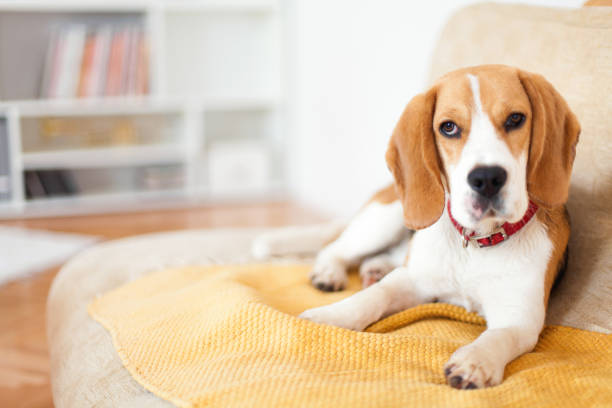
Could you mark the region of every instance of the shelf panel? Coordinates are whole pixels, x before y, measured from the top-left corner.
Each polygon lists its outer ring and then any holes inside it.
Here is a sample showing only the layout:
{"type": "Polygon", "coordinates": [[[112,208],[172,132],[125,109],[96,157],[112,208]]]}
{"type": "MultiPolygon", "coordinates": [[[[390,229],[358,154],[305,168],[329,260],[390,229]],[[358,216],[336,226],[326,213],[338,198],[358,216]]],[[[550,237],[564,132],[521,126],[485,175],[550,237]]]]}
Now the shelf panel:
{"type": "Polygon", "coordinates": [[[58,197],[32,200],[24,202],[21,206],[0,206],[0,218],[25,218],[59,216],[68,216],[80,214],[103,213],[129,211],[140,211],[144,208],[152,209],[176,206],[185,203],[186,197],[186,190],[167,190],[165,191],[146,191],[123,193],[116,193],[96,194],[68,197],[58,197]]]}
{"type": "Polygon", "coordinates": [[[132,0],[128,1],[114,0],[101,1],[97,0],[87,1],[89,0],[55,0],[51,1],[47,0],[0,0],[0,12],[10,11],[29,12],[126,12],[144,12],[153,2],[145,0],[132,0]]]}
{"type": "Polygon", "coordinates": [[[206,11],[239,12],[261,12],[276,11],[278,8],[278,0],[172,0],[162,3],[163,10],[170,12],[183,12],[206,11]]]}
{"type": "Polygon", "coordinates": [[[0,219],[45,217],[58,216],[69,216],[83,214],[122,212],[140,211],[156,209],[179,208],[183,207],[243,202],[246,197],[252,202],[287,199],[286,191],[283,186],[277,183],[271,183],[268,189],[257,191],[238,191],[212,195],[207,189],[189,190],[185,189],[158,191],[146,191],[123,193],[94,194],[83,196],[50,198],[33,200],[18,204],[0,202],[0,219]]]}
{"type": "Polygon", "coordinates": [[[163,101],[156,98],[143,97],[141,98],[110,98],[88,99],[68,99],[5,101],[0,105],[16,106],[21,117],[100,116],[123,116],[153,114],[178,114],[182,112],[184,108],[183,104],[176,101],[166,100],[163,101]]]}
{"type": "Polygon", "coordinates": [[[263,97],[252,97],[236,98],[212,97],[204,99],[200,102],[204,111],[230,111],[253,110],[276,109],[279,105],[279,98],[271,96],[265,96],[263,97]]]}
{"type": "Polygon", "coordinates": [[[279,105],[279,98],[272,96],[262,96],[260,97],[245,97],[241,98],[229,97],[189,98],[159,98],[153,97],[117,98],[77,99],[53,99],[0,101],[0,111],[10,107],[16,107],[21,117],[25,118],[48,117],[104,116],[126,116],[160,114],[174,115],[183,113],[187,110],[195,111],[246,110],[276,109],[279,105]]]}
{"type": "Polygon", "coordinates": [[[143,0],[132,0],[128,1],[114,0],[101,1],[95,0],[0,0],[0,12],[10,11],[29,12],[130,12],[145,12],[152,7],[157,7],[164,11],[175,12],[210,11],[237,12],[264,12],[277,10],[278,4],[276,0],[169,0],[165,1],[143,0]]]}
{"type": "Polygon", "coordinates": [[[81,149],[57,151],[23,153],[23,168],[27,170],[60,169],[126,167],[180,163],[186,160],[186,153],[180,146],[172,145],[153,145],[151,146],[129,146],[89,149],[81,149]]]}

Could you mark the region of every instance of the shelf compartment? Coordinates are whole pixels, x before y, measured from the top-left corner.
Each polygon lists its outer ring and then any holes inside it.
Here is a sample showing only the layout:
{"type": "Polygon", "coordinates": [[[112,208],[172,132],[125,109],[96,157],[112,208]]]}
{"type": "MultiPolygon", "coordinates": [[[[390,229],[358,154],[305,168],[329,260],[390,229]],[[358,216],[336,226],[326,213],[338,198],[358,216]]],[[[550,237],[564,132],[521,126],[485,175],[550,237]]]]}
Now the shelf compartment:
{"type": "MultiPolygon", "coordinates": [[[[131,24],[144,26],[145,12],[139,12],[116,11],[100,12],[93,11],[85,12],[56,10],[52,11],[29,9],[14,11],[4,11],[0,3],[0,33],[0,100],[33,99],[40,97],[45,60],[52,31],[66,24],[84,24],[90,26],[109,24],[113,26],[131,24]]],[[[5,9],[9,6],[4,4],[5,9]]]]}
{"type": "Polygon", "coordinates": [[[183,133],[184,122],[182,114],[157,114],[96,116],[88,116],[84,115],[73,117],[64,116],[36,117],[25,117],[21,119],[22,139],[22,151],[26,153],[86,149],[107,147],[111,148],[166,144],[180,144],[183,133]]]}
{"type": "Polygon", "coordinates": [[[265,147],[260,144],[248,142],[240,143],[217,143],[212,145],[208,153],[208,161],[209,186],[212,194],[226,194],[237,191],[264,191],[269,184],[270,180],[269,155],[265,147]]]}
{"type": "Polygon", "coordinates": [[[275,13],[263,13],[259,14],[220,12],[211,13],[197,10],[176,11],[171,9],[164,14],[164,28],[165,34],[162,46],[165,59],[164,80],[167,94],[171,96],[202,96],[206,98],[229,97],[241,97],[266,94],[279,94],[280,57],[275,13]]]}
{"type": "Polygon", "coordinates": [[[269,140],[276,134],[277,120],[275,111],[264,109],[255,109],[229,110],[219,109],[217,110],[208,110],[204,112],[204,130],[208,143],[214,143],[220,141],[240,141],[249,140],[264,141],[269,140]]]}
{"type": "Polygon", "coordinates": [[[63,196],[86,197],[84,196],[115,194],[134,192],[159,192],[184,188],[185,174],[184,167],[178,163],[169,165],[141,166],[103,168],[91,168],[26,171],[24,179],[28,193],[28,201],[40,201],[63,196]]]}
{"type": "Polygon", "coordinates": [[[276,162],[278,158],[275,147],[279,133],[279,124],[278,111],[273,109],[255,109],[238,110],[208,110],[204,112],[205,153],[200,163],[200,178],[206,181],[213,194],[223,194],[240,190],[249,191],[265,190],[265,186],[275,179],[279,178],[279,169],[276,162]]]}

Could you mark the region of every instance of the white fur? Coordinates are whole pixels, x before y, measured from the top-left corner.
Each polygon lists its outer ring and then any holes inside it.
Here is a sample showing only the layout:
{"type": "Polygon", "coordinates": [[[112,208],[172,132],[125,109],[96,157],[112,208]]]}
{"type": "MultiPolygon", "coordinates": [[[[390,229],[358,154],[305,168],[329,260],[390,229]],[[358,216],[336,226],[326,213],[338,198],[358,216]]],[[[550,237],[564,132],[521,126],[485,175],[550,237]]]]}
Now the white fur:
{"type": "Polygon", "coordinates": [[[274,256],[280,256],[296,254],[305,254],[314,253],[320,250],[329,242],[339,235],[346,226],[347,222],[337,221],[320,225],[293,227],[289,227],[267,233],[262,234],[255,238],[251,247],[251,252],[254,258],[259,259],[265,259],[274,256]]]}
{"type": "MultiPolygon", "coordinates": [[[[462,306],[468,310],[477,312],[487,319],[487,329],[475,341],[457,350],[446,363],[445,370],[450,383],[459,388],[485,387],[500,384],[507,363],[535,346],[544,321],[545,276],[553,245],[543,224],[535,217],[522,229],[502,244],[484,249],[471,245],[463,249],[461,237],[452,224],[446,209],[440,219],[430,227],[416,232],[409,244],[409,255],[406,265],[396,268],[379,282],[352,296],[333,304],[305,311],[300,317],[314,321],[360,331],[382,317],[418,304],[437,300],[462,306]]],[[[494,223],[519,220],[526,210],[527,196],[525,180],[526,154],[514,158],[482,109],[477,78],[470,76],[475,106],[470,135],[457,165],[449,168],[453,214],[462,223],[471,224],[473,229],[481,232],[490,231],[494,223]],[[465,208],[466,201],[471,197],[466,175],[475,165],[501,165],[508,171],[508,184],[503,188],[505,213],[499,215],[500,220],[475,222],[465,208]]],[[[350,224],[339,240],[322,251],[316,266],[320,271],[337,259],[340,252],[344,254],[343,262],[357,259],[390,239],[391,221],[401,223],[401,215],[397,214],[379,223],[371,221],[382,214],[385,207],[367,206],[362,215],[367,221],[358,217],[350,224]],[[375,231],[378,227],[386,230],[375,231]]]]}

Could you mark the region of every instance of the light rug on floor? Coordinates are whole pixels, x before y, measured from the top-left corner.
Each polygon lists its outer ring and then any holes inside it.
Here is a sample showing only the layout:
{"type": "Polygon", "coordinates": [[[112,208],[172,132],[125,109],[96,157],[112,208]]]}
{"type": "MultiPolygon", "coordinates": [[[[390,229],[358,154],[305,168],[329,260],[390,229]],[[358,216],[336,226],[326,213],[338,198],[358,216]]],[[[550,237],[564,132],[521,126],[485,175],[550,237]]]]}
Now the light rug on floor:
{"type": "Polygon", "coordinates": [[[86,235],[63,233],[39,230],[0,226],[0,284],[29,276],[60,264],[79,251],[97,241],[98,237],[86,235]]]}

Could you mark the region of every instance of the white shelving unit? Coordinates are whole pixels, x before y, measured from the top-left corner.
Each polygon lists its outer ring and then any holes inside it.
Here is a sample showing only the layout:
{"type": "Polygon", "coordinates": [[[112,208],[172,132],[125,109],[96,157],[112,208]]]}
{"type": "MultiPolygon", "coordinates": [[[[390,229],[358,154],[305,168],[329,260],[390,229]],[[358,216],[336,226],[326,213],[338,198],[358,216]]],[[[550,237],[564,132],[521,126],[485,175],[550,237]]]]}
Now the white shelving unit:
{"type": "Polygon", "coordinates": [[[7,163],[10,194],[0,195],[0,218],[61,215],[186,204],[205,201],[282,196],[284,189],[282,151],[283,86],[282,81],[282,41],[280,0],[137,0],[133,1],[99,0],[82,1],[74,0],[0,0],[0,127],[4,124],[8,145],[0,158],[7,163]],[[149,96],[82,99],[39,99],[41,79],[50,33],[57,25],[77,23],[96,24],[141,24],[149,42],[149,96]],[[29,171],[67,170],[86,186],[65,197],[26,198],[24,181],[29,171]],[[252,157],[254,151],[265,157],[265,183],[261,181],[262,171],[249,171],[249,164],[235,160],[224,165],[229,173],[226,183],[211,183],[211,168],[211,153],[239,149],[248,146],[247,152],[236,157],[252,157]],[[126,136],[116,141],[103,130],[111,129],[126,136]],[[152,175],[161,174],[168,179],[160,184],[152,175]],[[249,180],[250,174],[258,174],[259,180],[249,180]]]}

